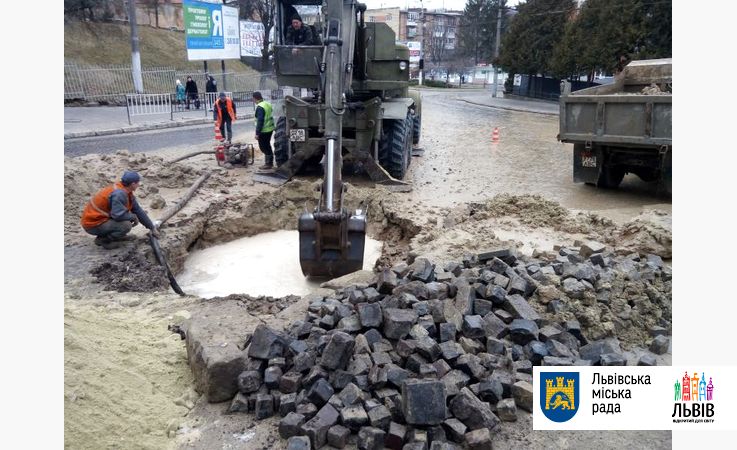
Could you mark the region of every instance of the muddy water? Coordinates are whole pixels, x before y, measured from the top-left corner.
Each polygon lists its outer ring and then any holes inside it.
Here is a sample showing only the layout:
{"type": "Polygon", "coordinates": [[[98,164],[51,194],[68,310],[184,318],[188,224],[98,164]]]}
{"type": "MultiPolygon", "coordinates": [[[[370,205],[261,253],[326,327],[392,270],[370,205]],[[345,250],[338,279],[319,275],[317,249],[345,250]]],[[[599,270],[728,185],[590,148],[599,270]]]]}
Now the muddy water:
{"type": "MultiPolygon", "coordinates": [[[[298,231],[290,231],[282,230],[239,239],[202,250],[193,251],[185,263],[183,271],[177,275],[177,281],[185,292],[205,298],[235,294],[264,295],[278,297],[289,295],[305,295],[317,289],[323,280],[309,280],[303,276],[299,263],[299,246],[298,231]]],[[[381,242],[366,237],[364,256],[364,269],[371,270],[381,254],[381,242]]]]}
{"type": "Polygon", "coordinates": [[[413,159],[409,174],[415,188],[411,194],[414,200],[441,207],[455,205],[462,202],[481,201],[501,193],[520,194],[539,194],[570,209],[596,212],[618,222],[627,221],[645,210],[656,209],[671,212],[671,202],[655,196],[655,184],[642,182],[636,175],[627,175],[618,190],[602,190],[572,181],[572,145],[558,142],[556,138],[559,124],[557,116],[511,111],[472,105],[457,99],[459,95],[470,100],[483,102],[491,94],[480,91],[458,92],[423,91],[423,118],[421,147],[425,149],[424,156],[413,159]],[[494,126],[500,129],[500,141],[492,144],[491,138],[494,126]]]}

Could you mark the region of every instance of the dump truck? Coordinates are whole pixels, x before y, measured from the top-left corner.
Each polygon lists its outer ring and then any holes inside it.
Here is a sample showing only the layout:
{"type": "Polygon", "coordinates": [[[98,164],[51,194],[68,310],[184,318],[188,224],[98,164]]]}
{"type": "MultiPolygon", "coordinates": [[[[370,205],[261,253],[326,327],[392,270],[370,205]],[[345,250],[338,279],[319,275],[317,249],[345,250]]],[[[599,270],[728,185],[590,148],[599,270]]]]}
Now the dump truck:
{"type": "Polygon", "coordinates": [[[419,143],[421,123],[421,102],[419,92],[409,90],[409,48],[396,43],[396,35],[387,24],[364,21],[365,5],[354,0],[276,0],[274,63],[279,85],[297,88],[305,95],[284,97],[284,112],[276,121],[274,152],[278,168],[271,173],[257,175],[256,180],[282,184],[303,170],[321,166],[323,175],[317,207],[299,216],[300,261],[303,274],[310,276],[339,276],[362,269],[366,222],[366,209],[349,210],[344,203],[345,184],[341,181],[344,161],[363,168],[374,182],[403,189],[409,185],[403,179],[411,163],[413,143],[419,143]],[[313,28],[314,41],[298,45],[286,45],[286,31],[297,7],[319,10],[314,24],[302,24],[313,28]]]}
{"type": "Polygon", "coordinates": [[[672,146],[672,59],[631,61],[615,78],[613,83],[570,92],[570,84],[563,82],[560,100],[560,124],[558,140],[573,144],[573,182],[582,182],[604,188],[617,188],[626,173],[634,173],[646,182],[657,182],[659,192],[670,195],[672,174],[671,160],[672,146]]]}

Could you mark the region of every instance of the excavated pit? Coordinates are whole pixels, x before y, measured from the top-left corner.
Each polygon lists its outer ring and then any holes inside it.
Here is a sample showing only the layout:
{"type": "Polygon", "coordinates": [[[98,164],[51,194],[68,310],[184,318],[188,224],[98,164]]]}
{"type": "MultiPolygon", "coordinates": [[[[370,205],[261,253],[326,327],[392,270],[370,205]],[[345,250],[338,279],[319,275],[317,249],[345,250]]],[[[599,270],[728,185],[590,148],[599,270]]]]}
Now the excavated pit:
{"type": "MultiPolygon", "coordinates": [[[[177,276],[178,283],[187,293],[205,298],[224,296],[238,292],[256,295],[279,297],[290,295],[305,295],[317,290],[326,279],[305,277],[302,273],[299,261],[299,232],[291,230],[280,230],[243,238],[199,250],[193,250],[184,264],[183,270],[177,276]]],[[[381,254],[382,242],[367,238],[365,245],[363,269],[372,271],[381,254]]]]}

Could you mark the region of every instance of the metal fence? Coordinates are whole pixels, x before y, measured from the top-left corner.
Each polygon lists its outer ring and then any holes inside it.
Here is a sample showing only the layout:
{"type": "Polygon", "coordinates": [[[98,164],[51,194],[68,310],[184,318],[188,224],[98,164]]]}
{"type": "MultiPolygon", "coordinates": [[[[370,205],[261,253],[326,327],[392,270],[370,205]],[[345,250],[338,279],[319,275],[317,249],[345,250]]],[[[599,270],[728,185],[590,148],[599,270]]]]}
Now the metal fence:
{"type": "MultiPolygon", "coordinates": [[[[550,100],[558,100],[561,93],[560,88],[561,79],[536,76],[521,75],[521,81],[520,85],[514,85],[512,91],[513,94],[521,96],[550,100]]],[[[573,91],[589,87],[598,85],[599,83],[586,82],[582,81],[571,81],[573,91]]]]}
{"type": "MultiPolygon", "coordinates": [[[[135,91],[132,75],[131,67],[124,65],[94,66],[83,66],[69,63],[64,64],[64,100],[103,101],[123,104],[127,101],[125,95],[135,91]]],[[[143,93],[150,94],[159,94],[165,92],[175,92],[177,78],[185,85],[189,76],[197,85],[199,94],[206,94],[206,74],[202,71],[180,71],[173,68],[163,67],[153,67],[142,71],[143,85],[143,93]]],[[[264,91],[270,91],[278,88],[275,76],[268,74],[260,74],[229,72],[209,73],[216,80],[218,91],[244,92],[257,90],[264,91]]]]}
{"type": "Polygon", "coordinates": [[[172,96],[169,94],[126,94],[126,105],[129,124],[132,124],[132,118],[137,116],[169,114],[173,121],[172,96]]]}
{"type": "MultiPolygon", "coordinates": [[[[163,115],[169,115],[170,120],[174,120],[174,113],[188,113],[201,111],[206,118],[213,115],[212,105],[216,99],[216,93],[208,93],[198,94],[195,100],[190,98],[189,102],[177,100],[176,94],[165,93],[157,94],[125,94],[127,112],[129,124],[133,124],[133,119],[138,116],[163,115]]],[[[252,95],[254,91],[244,91],[240,92],[225,92],[227,96],[233,100],[237,112],[254,108],[252,95]]],[[[262,94],[265,99],[276,101],[283,99],[285,95],[300,94],[291,88],[277,88],[279,89],[263,90],[262,94]]]]}

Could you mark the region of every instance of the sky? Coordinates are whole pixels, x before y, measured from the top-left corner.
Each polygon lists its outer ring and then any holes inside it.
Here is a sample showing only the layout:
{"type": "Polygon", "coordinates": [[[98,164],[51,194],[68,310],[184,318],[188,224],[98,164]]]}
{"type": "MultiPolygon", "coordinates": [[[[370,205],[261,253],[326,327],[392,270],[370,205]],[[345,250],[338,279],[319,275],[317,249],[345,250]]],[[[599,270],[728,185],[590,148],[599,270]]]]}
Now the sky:
{"type": "MultiPolygon", "coordinates": [[[[422,3],[418,0],[363,0],[369,9],[373,9],[385,7],[400,7],[405,9],[409,6],[411,8],[418,8],[422,5],[428,9],[439,9],[443,8],[449,10],[463,10],[467,0],[423,0],[422,3]]],[[[513,6],[521,2],[519,0],[509,0],[507,4],[513,6]]]]}

